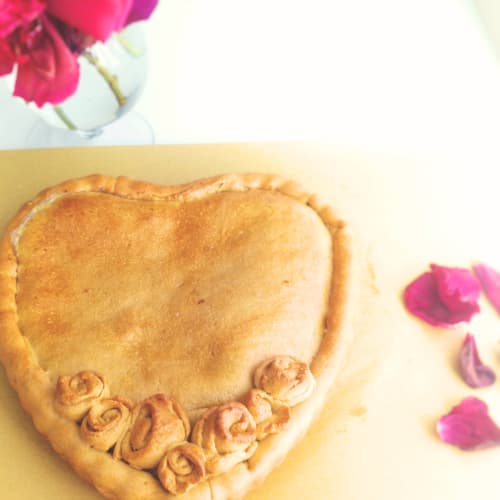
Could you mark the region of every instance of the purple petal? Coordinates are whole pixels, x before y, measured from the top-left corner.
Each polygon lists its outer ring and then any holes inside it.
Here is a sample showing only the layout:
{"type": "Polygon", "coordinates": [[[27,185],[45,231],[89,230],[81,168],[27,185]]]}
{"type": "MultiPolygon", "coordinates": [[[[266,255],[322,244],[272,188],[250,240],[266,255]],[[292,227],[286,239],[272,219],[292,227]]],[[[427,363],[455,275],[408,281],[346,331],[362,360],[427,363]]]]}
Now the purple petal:
{"type": "Polygon", "coordinates": [[[488,413],[488,408],[486,404],[478,398],[472,397],[468,397],[462,401],[452,409],[450,413],[440,418],[437,423],[437,431],[439,436],[442,441],[467,451],[477,450],[489,447],[500,445],[500,429],[491,418],[488,413]]]}
{"type": "Polygon", "coordinates": [[[440,298],[450,311],[472,316],[474,313],[479,312],[479,307],[477,303],[480,293],[480,285],[478,281],[468,269],[456,268],[452,268],[431,264],[431,269],[436,281],[440,298]]]}
{"type": "Polygon", "coordinates": [[[480,293],[480,284],[467,269],[445,267],[431,264],[431,272],[427,272],[418,277],[406,287],[404,294],[404,301],[407,308],[411,313],[432,325],[443,327],[450,327],[462,322],[469,322],[474,314],[480,311],[477,301],[480,293]]]}
{"type": "Polygon", "coordinates": [[[496,376],[493,370],[489,367],[483,364],[479,356],[474,336],[471,334],[467,334],[459,354],[459,366],[460,372],[465,382],[472,388],[486,387],[491,385],[496,381],[496,376]]]}
{"type": "Polygon", "coordinates": [[[127,25],[133,22],[144,20],[148,19],[151,15],[153,11],[156,7],[158,3],[158,0],[133,0],[132,6],[129,12],[128,17],[125,24],[127,25]]]}
{"type": "Polygon", "coordinates": [[[500,315],[500,272],[499,272],[483,263],[481,263],[473,266],[474,271],[487,297],[500,315]]]}

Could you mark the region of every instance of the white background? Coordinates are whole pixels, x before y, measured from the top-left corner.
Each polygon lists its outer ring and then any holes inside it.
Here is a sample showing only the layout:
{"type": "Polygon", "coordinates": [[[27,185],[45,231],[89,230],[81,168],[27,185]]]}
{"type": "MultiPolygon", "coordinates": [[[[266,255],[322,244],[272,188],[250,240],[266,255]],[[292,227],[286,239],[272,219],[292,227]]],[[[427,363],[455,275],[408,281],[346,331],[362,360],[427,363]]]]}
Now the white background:
{"type": "MultiPolygon", "coordinates": [[[[146,26],[151,65],[147,86],[135,109],[153,126],[157,144],[296,139],[319,139],[343,146],[389,151],[456,150],[472,153],[476,150],[496,152],[499,140],[500,114],[500,67],[477,15],[477,5],[469,0],[179,0],[160,0],[160,5],[146,26]]],[[[4,81],[0,79],[0,149],[25,148],[27,136],[36,119],[22,101],[11,96],[4,81]]],[[[481,3],[494,5],[497,0],[477,0],[481,3]]]]}

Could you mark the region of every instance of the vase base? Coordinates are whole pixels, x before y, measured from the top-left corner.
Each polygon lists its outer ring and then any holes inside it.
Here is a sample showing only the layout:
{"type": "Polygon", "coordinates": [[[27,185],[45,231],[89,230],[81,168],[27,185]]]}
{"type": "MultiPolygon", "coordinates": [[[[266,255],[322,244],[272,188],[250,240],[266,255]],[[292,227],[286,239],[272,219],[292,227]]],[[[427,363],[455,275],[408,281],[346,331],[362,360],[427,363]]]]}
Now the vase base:
{"type": "Polygon", "coordinates": [[[63,147],[83,147],[102,146],[135,145],[154,144],[154,132],[147,120],[135,111],[130,111],[122,117],[99,130],[90,132],[84,131],[77,131],[58,128],[51,126],[41,119],[36,122],[28,134],[25,144],[26,149],[40,148],[63,147]]]}

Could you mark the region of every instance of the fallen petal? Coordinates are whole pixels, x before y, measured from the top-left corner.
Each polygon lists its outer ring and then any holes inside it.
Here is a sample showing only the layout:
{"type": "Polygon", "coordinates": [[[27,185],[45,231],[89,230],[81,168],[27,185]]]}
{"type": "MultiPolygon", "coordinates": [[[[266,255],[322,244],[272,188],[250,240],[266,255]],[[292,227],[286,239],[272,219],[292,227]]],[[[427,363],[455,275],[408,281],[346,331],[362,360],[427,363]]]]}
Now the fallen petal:
{"type": "Polygon", "coordinates": [[[491,418],[488,413],[488,406],[481,400],[474,397],[468,397],[463,400],[456,406],[452,409],[450,413],[440,418],[437,423],[437,431],[439,436],[442,441],[467,451],[471,451],[500,445],[500,429],[491,418]]]}
{"type": "Polygon", "coordinates": [[[432,325],[442,327],[451,327],[462,322],[468,322],[475,313],[479,311],[479,307],[476,303],[462,302],[462,309],[451,310],[441,297],[436,279],[435,273],[431,272],[426,272],[418,277],[407,286],[404,292],[404,302],[409,312],[432,325]]]}
{"type": "Polygon", "coordinates": [[[431,264],[431,269],[437,285],[439,295],[442,301],[450,311],[466,314],[470,313],[471,317],[475,313],[480,311],[477,303],[480,293],[480,285],[478,281],[468,269],[447,267],[431,264]]]}
{"type": "Polygon", "coordinates": [[[496,376],[493,370],[489,367],[483,364],[479,356],[474,336],[471,334],[467,334],[459,354],[459,366],[460,372],[465,382],[472,388],[486,387],[491,385],[496,381],[496,376]]]}
{"type": "Polygon", "coordinates": [[[481,263],[473,266],[474,271],[479,281],[484,292],[491,303],[500,315],[500,272],[483,263],[481,263]]]}

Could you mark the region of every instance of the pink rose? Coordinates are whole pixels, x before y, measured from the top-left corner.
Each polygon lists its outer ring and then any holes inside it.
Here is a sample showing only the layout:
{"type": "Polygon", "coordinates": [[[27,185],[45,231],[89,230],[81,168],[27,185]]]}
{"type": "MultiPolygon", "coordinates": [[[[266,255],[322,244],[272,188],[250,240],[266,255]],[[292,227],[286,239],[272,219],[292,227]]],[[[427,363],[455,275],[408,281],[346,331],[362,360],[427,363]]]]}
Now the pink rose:
{"type": "Polygon", "coordinates": [[[75,0],[0,0],[0,76],[11,73],[16,64],[18,68],[14,94],[40,107],[47,103],[58,104],[74,93],[78,85],[79,75],[78,54],[96,40],[105,41],[113,32],[122,29],[125,25],[138,20],[147,19],[157,5],[158,0],[88,0],[84,2],[75,0]]]}

